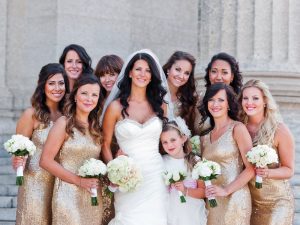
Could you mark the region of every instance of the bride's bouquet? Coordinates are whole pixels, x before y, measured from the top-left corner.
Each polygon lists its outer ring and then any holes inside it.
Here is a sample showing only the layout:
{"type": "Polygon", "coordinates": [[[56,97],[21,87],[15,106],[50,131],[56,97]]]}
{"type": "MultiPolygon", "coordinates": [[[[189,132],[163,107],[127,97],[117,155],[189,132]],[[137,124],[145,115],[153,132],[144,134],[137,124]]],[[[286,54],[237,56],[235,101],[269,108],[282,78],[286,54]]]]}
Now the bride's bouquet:
{"type": "Polygon", "coordinates": [[[143,178],[141,173],[137,166],[135,164],[132,158],[129,157],[124,155],[122,155],[110,161],[107,165],[108,179],[114,184],[118,185],[118,190],[122,192],[132,192],[138,189],[138,188],[141,184],[143,178]]]}
{"type": "MultiPolygon", "coordinates": [[[[186,177],[186,173],[185,172],[173,171],[166,171],[165,173],[164,171],[163,177],[166,185],[168,186],[177,182],[183,181],[186,177]]],[[[181,203],[185,203],[186,201],[186,200],[182,192],[178,190],[178,192],[180,199],[181,203]]]]}
{"type": "MultiPolygon", "coordinates": [[[[249,162],[259,168],[263,168],[270,164],[274,163],[278,163],[278,156],[275,150],[272,148],[266,145],[256,145],[258,146],[252,148],[251,150],[247,152],[246,157],[249,162]]],[[[256,178],[255,187],[259,189],[262,188],[262,177],[256,175],[256,178]]]]}
{"type": "MultiPolygon", "coordinates": [[[[211,180],[216,178],[218,177],[216,176],[221,174],[221,169],[219,164],[215,162],[207,160],[204,157],[203,160],[197,163],[196,164],[193,169],[192,172],[192,177],[193,179],[198,180],[199,179],[204,181],[205,182],[205,186],[207,186],[211,185],[211,180]]],[[[216,199],[213,196],[212,198],[208,198],[210,206],[211,207],[216,207],[217,205],[216,199]]]]}
{"type": "Polygon", "coordinates": [[[191,144],[192,150],[192,152],[196,155],[200,155],[200,136],[196,135],[192,137],[189,140],[191,144]]]}
{"type": "MultiPolygon", "coordinates": [[[[106,166],[101,160],[93,159],[95,158],[91,158],[87,160],[86,160],[83,165],[79,168],[78,173],[79,176],[86,178],[97,178],[99,179],[106,174],[107,170],[106,166]]],[[[97,194],[97,189],[95,188],[91,188],[91,204],[92,206],[96,206],[98,205],[97,194]]]]}
{"type": "MultiPolygon", "coordinates": [[[[24,156],[31,155],[31,156],[35,153],[36,149],[36,147],[32,141],[29,138],[22,135],[16,134],[18,135],[12,135],[11,139],[10,139],[4,143],[4,147],[7,152],[13,155],[18,156],[24,156]]],[[[19,166],[17,169],[16,185],[20,186],[22,185],[24,181],[23,172],[23,166],[19,166]]]]}

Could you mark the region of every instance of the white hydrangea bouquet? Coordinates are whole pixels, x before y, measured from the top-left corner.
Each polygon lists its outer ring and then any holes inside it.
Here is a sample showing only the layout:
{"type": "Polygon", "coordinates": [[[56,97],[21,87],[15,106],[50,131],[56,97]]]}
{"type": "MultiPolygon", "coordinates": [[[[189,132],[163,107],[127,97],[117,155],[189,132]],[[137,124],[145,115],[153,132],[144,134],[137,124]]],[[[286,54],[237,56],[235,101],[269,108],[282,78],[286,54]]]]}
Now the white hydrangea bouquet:
{"type": "MultiPolygon", "coordinates": [[[[15,156],[25,156],[29,155],[31,156],[35,153],[36,149],[36,147],[32,141],[29,138],[22,135],[16,134],[18,135],[12,135],[11,139],[10,139],[4,143],[4,147],[7,152],[15,156]]],[[[17,169],[16,185],[20,186],[24,183],[23,170],[24,169],[23,166],[19,166],[17,169]]]]}
{"type": "Polygon", "coordinates": [[[200,136],[198,135],[194,135],[196,136],[191,137],[189,140],[191,144],[192,150],[192,152],[196,155],[200,155],[200,136]]]}
{"type": "MultiPolygon", "coordinates": [[[[246,157],[249,162],[259,168],[263,168],[270,164],[274,163],[278,163],[278,156],[275,150],[272,148],[266,145],[256,145],[258,146],[252,148],[251,150],[247,152],[246,157]]],[[[259,189],[262,188],[262,177],[256,175],[256,178],[255,187],[259,189]]]]}
{"type": "Polygon", "coordinates": [[[121,155],[116,158],[110,161],[107,165],[107,171],[109,180],[114,184],[118,185],[118,190],[121,192],[132,192],[138,189],[139,185],[140,186],[143,179],[142,175],[139,168],[137,167],[132,158],[129,157],[124,155],[121,155]]]}
{"type": "MultiPolygon", "coordinates": [[[[215,162],[207,160],[204,157],[203,160],[197,163],[196,164],[193,168],[192,173],[192,178],[196,180],[202,180],[205,182],[205,186],[207,186],[211,185],[211,180],[217,178],[217,176],[221,174],[221,168],[219,164],[215,162]]],[[[213,196],[212,198],[208,198],[210,207],[212,207],[212,208],[217,206],[217,202],[215,198],[213,196]]]]}
{"type": "MultiPolygon", "coordinates": [[[[83,165],[79,168],[78,173],[78,174],[80,177],[89,178],[97,178],[99,179],[106,174],[107,170],[107,168],[105,164],[100,160],[94,159],[95,158],[91,158],[87,160],[86,160],[83,165]]],[[[95,188],[91,188],[91,204],[92,206],[96,206],[98,205],[97,194],[97,189],[95,188]]]]}
{"type": "MultiPolygon", "coordinates": [[[[163,176],[165,184],[168,186],[177,182],[183,181],[186,177],[186,173],[185,172],[175,171],[167,171],[163,173],[163,176]]],[[[182,192],[180,191],[178,191],[178,192],[180,199],[181,203],[185,203],[186,201],[186,200],[182,192]]]]}

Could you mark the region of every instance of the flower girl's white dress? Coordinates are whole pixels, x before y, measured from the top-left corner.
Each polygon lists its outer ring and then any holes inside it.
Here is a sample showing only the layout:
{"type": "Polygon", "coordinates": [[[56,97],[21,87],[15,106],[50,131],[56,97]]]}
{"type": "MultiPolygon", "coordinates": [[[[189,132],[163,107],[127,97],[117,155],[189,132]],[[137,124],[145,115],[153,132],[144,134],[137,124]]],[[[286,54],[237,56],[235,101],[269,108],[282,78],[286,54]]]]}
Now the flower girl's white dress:
{"type": "MultiPolygon", "coordinates": [[[[168,225],[206,225],[207,220],[205,204],[204,200],[200,199],[193,198],[186,195],[186,203],[181,203],[179,198],[178,191],[175,189],[170,188],[169,192],[168,203],[168,209],[167,207],[168,215],[168,225]]],[[[191,173],[188,173],[186,164],[184,159],[177,159],[172,157],[168,155],[164,155],[163,158],[165,165],[167,171],[171,171],[186,172],[187,176],[184,181],[184,185],[189,188],[196,188],[197,182],[191,178],[191,173]]]]}
{"type": "Polygon", "coordinates": [[[122,193],[118,191],[115,194],[115,217],[108,225],[167,225],[167,214],[166,210],[167,194],[167,189],[163,182],[162,175],[164,171],[164,164],[161,156],[159,152],[159,147],[160,135],[162,128],[162,121],[157,117],[153,117],[143,124],[141,124],[131,119],[127,118],[118,122],[115,127],[115,135],[120,147],[129,157],[133,158],[138,167],[140,168],[143,176],[143,180],[141,185],[138,190],[128,193],[122,193]]]}

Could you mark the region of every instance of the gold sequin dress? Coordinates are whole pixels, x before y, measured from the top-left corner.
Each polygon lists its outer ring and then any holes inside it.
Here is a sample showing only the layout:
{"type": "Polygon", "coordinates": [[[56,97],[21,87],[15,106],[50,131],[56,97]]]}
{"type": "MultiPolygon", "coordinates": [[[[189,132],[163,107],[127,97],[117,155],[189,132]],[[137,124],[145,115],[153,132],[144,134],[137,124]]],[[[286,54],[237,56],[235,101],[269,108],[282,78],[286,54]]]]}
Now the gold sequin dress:
{"type": "MultiPolygon", "coordinates": [[[[98,189],[98,198],[99,206],[91,206],[91,197],[89,192],[85,189],[63,181],[56,177],[53,194],[52,207],[53,220],[52,225],[85,225],[83,224],[91,225],[100,225],[102,220],[102,204],[101,191],[98,189]]],[[[88,134],[84,135],[76,129],[74,127],[74,137],[67,139],[60,150],[58,158],[59,163],[66,169],[73,173],[77,174],[79,168],[83,165],[84,161],[90,158],[99,158],[101,149],[99,145],[94,144],[92,137],[88,134]]]]}
{"type": "Polygon", "coordinates": [[[43,169],[39,167],[39,163],[43,147],[48,135],[49,131],[53,124],[51,121],[48,127],[42,124],[38,128],[34,130],[31,139],[37,148],[36,152],[33,156],[28,158],[26,166],[24,172],[24,184],[19,187],[16,217],[16,224],[19,225],[37,224],[42,225],[51,225],[51,205],[52,195],[54,183],[54,176],[53,176],[43,169]]]}
{"type": "MultiPolygon", "coordinates": [[[[234,139],[233,138],[233,128],[237,122],[232,122],[227,131],[215,141],[211,142],[210,132],[204,136],[202,157],[219,163],[221,167],[221,173],[212,183],[219,186],[226,185],[234,181],[243,170],[244,166],[240,152],[234,139]]],[[[207,208],[209,211],[207,225],[250,225],[251,207],[251,201],[250,192],[247,185],[226,197],[216,197],[218,206],[214,208],[209,207],[207,203],[207,208]]]]}
{"type": "MultiPolygon", "coordinates": [[[[252,199],[252,206],[251,225],[292,225],[293,221],[294,211],[294,200],[290,184],[288,180],[284,179],[277,180],[273,179],[264,179],[263,182],[262,188],[260,189],[255,188],[255,177],[249,183],[250,190],[252,199]]],[[[268,167],[271,168],[278,168],[281,164],[273,164],[268,167]]],[[[278,149],[273,146],[273,147],[278,153],[278,149]]]]}

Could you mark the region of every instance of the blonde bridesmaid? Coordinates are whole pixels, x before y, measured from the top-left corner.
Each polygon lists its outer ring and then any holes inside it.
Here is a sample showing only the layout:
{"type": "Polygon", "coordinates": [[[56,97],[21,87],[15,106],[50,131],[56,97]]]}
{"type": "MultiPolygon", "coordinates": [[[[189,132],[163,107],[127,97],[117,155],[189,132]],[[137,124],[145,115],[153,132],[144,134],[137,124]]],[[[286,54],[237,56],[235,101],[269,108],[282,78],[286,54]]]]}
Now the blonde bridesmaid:
{"type": "Polygon", "coordinates": [[[261,169],[257,168],[255,173],[263,178],[263,187],[260,189],[255,188],[255,178],[249,184],[252,200],[252,206],[251,225],[273,225],[277,224],[284,225],[292,225],[294,212],[294,200],[291,188],[288,180],[294,175],[295,145],[293,136],[287,126],[283,123],[277,106],[266,84],[259,80],[249,80],[243,87],[240,99],[243,108],[242,117],[252,138],[253,145],[268,145],[276,150],[279,158],[279,163],[270,165],[266,168],[261,169]]]}
{"type": "Polygon", "coordinates": [[[92,225],[101,224],[102,218],[102,202],[101,195],[98,193],[98,198],[99,206],[91,206],[90,197],[90,192],[91,188],[98,188],[99,184],[99,180],[94,178],[82,178],[77,175],[79,169],[83,164],[86,159],[99,157],[101,149],[100,144],[100,128],[97,113],[98,109],[101,104],[99,100],[100,90],[100,85],[98,79],[93,75],[87,74],[80,77],[75,83],[72,91],[68,97],[65,107],[65,116],[59,118],[50,131],[40,160],[40,165],[56,177],[53,193],[52,206],[52,212],[53,216],[52,223],[54,225],[68,224],[77,225],[87,224],[92,225]]]}
{"type": "Polygon", "coordinates": [[[32,107],[26,109],[20,118],[17,124],[16,133],[29,137],[37,147],[37,152],[27,160],[22,157],[13,157],[12,160],[13,167],[16,168],[20,165],[25,165],[26,161],[28,161],[24,171],[24,184],[19,187],[16,220],[17,225],[37,224],[44,225],[51,225],[51,204],[54,181],[54,177],[46,171],[38,166],[43,147],[49,131],[53,124],[62,114],[62,110],[64,102],[64,97],[67,90],[68,92],[68,80],[63,67],[59,64],[53,63],[43,66],[40,72],[37,86],[31,99],[32,107]]]}
{"type": "Polygon", "coordinates": [[[203,99],[203,103],[201,107],[202,122],[205,122],[208,116],[212,127],[202,132],[201,143],[202,157],[219,163],[221,167],[221,175],[218,176],[217,179],[212,181],[212,185],[206,187],[206,197],[216,197],[218,206],[214,208],[207,206],[209,211],[207,225],[250,225],[251,207],[251,201],[250,192],[247,184],[254,175],[254,170],[245,157],[246,152],[252,148],[251,138],[244,124],[237,121],[237,117],[239,106],[233,89],[229,86],[223,83],[219,83],[209,86],[203,99]]]}

